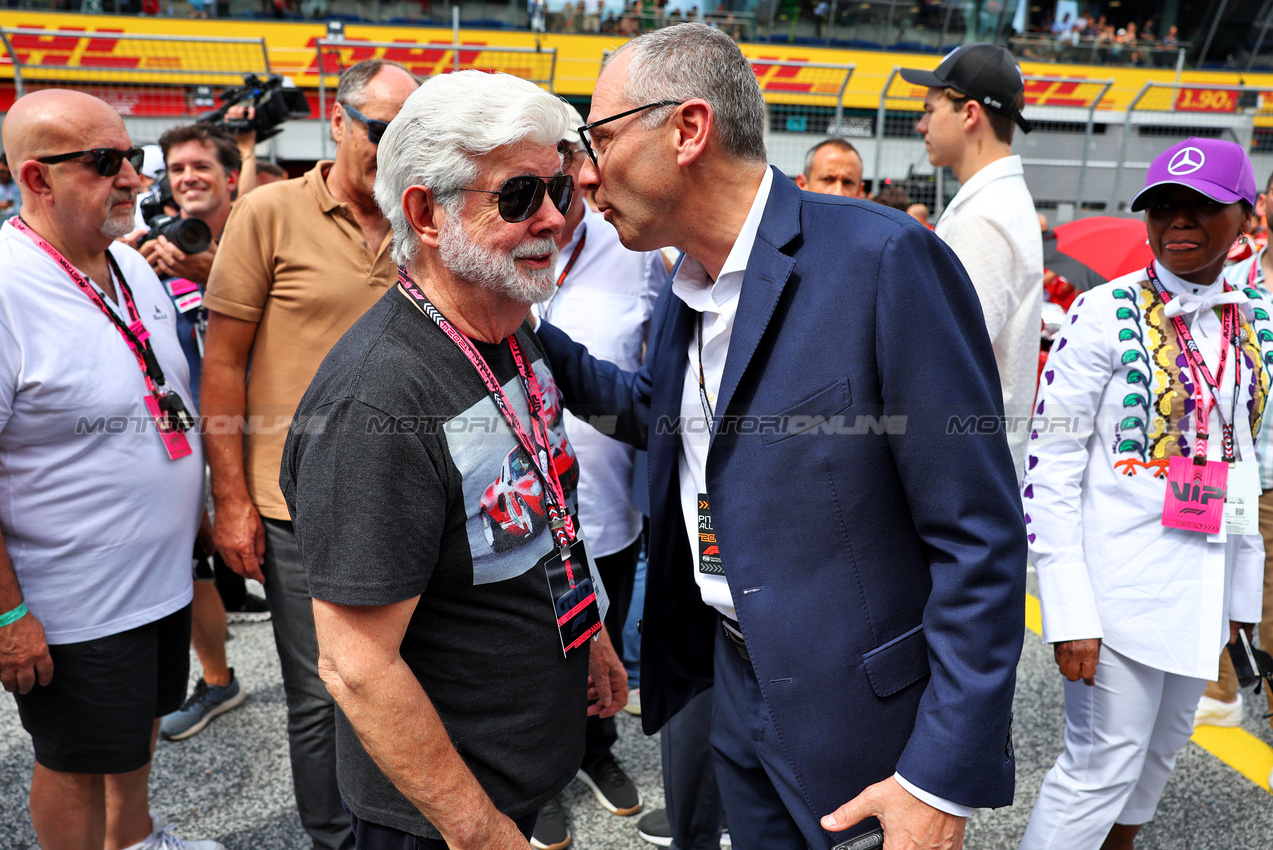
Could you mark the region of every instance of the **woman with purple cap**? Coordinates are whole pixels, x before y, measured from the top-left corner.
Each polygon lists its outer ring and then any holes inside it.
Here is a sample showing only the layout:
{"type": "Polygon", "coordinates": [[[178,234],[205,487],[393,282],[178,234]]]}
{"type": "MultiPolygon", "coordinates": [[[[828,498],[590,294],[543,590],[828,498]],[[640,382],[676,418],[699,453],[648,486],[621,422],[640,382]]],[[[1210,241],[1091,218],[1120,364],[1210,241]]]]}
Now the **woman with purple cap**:
{"type": "Polygon", "coordinates": [[[1228,248],[1249,225],[1257,191],[1251,164],[1240,145],[1220,140],[1190,138],[1157,156],[1131,210],[1144,210],[1154,260],[1147,268],[1095,288],[1076,301],[1042,375],[1022,490],[1032,559],[1037,568],[1045,642],[1051,643],[1066,684],[1065,750],[1044,780],[1021,849],[1086,850],[1132,848],[1135,835],[1151,818],[1177,756],[1193,732],[1193,712],[1208,681],[1216,677],[1219,649],[1260,616],[1264,546],[1258,532],[1259,477],[1254,442],[1270,385],[1265,366],[1273,363],[1273,329],[1267,304],[1256,290],[1232,287],[1221,275],[1228,248]]]}

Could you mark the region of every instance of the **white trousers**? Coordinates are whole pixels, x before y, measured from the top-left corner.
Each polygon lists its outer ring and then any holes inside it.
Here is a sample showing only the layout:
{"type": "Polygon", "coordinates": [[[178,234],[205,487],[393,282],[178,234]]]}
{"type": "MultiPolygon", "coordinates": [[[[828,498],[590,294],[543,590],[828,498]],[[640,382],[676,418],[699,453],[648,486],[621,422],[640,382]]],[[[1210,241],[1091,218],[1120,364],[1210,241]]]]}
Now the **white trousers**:
{"type": "Polygon", "coordinates": [[[1080,682],[1065,682],[1065,749],[1045,778],[1021,844],[1021,850],[1098,850],[1114,824],[1139,825],[1151,820],[1178,753],[1192,736],[1194,712],[1207,683],[1203,680],[1160,671],[1123,657],[1105,645],[1101,647],[1094,687],[1080,682]]]}

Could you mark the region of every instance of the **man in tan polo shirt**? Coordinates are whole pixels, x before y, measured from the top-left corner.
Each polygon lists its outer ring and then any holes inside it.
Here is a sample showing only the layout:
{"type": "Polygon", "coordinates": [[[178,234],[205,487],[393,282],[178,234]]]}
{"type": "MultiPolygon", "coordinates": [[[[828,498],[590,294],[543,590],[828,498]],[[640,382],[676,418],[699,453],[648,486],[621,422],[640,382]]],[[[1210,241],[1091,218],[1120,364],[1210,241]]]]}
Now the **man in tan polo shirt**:
{"type": "Polygon", "coordinates": [[[206,448],[212,471],[216,545],[231,569],[263,583],[269,603],[288,704],[288,732],[294,784],[300,821],[319,850],[347,850],[354,846],[347,816],[341,806],[335,772],[334,703],[318,676],[316,640],[310,599],[288,511],[278,484],[282,450],[293,413],[325,355],[337,340],[398,278],[389,250],[393,236],[373,197],[377,144],[386,126],[419,83],[406,69],[394,62],[367,60],[350,67],[341,76],[330,128],[337,147],[335,161],[323,161],[301,178],[263,187],[233,206],[212,270],[204,303],[210,310],[203,367],[202,410],[207,419],[206,448]]]}

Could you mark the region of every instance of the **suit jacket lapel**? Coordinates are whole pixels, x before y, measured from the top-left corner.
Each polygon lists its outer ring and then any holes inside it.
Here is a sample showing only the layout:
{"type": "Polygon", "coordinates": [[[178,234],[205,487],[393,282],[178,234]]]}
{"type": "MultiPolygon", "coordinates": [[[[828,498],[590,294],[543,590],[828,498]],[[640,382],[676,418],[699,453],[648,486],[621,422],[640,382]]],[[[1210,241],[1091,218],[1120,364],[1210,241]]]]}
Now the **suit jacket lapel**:
{"type": "Polygon", "coordinates": [[[767,327],[795,263],[794,259],[780,251],[800,233],[801,190],[775,168],[772,187],[748,263],[739,297],[739,303],[729,342],[729,347],[716,408],[718,417],[726,414],[733,396],[767,327]]]}

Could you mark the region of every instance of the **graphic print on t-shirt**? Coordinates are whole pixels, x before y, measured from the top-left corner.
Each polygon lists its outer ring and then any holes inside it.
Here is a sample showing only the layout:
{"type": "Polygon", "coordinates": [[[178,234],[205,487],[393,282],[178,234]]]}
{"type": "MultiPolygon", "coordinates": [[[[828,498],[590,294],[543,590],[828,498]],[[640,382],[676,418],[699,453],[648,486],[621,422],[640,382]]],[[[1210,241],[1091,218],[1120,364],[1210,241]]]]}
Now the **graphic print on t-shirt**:
{"type": "MultiPolygon", "coordinates": [[[[547,533],[548,492],[529,455],[520,445],[488,395],[483,397],[468,409],[447,422],[444,427],[453,460],[462,476],[468,540],[473,562],[474,584],[484,584],[514,577],[537,565],[555,546],[547,533]],[[490,452],[492,444],[511,448],[498,453],[490,452]]],[[[532,364],[544,396],[545,415],[550,433],[550,460],[561,481],[572,516],[576,513],[578,465],[561,423],[561,394],[542,360],[532,364]]],[[[530,428],[525,391],[519,376],[502,385],[524,428],[530,428]]]]}

